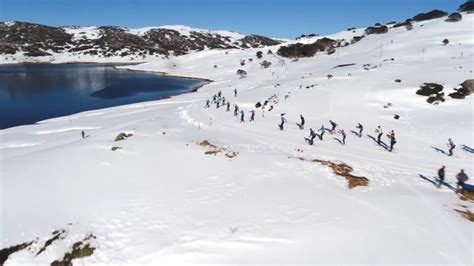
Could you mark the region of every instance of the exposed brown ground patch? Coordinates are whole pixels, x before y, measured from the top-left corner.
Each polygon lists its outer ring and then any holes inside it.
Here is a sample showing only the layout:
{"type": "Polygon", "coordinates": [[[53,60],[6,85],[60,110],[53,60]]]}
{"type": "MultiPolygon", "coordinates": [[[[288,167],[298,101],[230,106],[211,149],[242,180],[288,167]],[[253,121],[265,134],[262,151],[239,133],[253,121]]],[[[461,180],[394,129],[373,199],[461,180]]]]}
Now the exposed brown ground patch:
{"type": "Polygon", "coordinates": [[[338,163],[330,161],[315,159],[312,160],[301,157],[295,157],[298,159],[304,161],[313,162],[317,162],[332,169],[333,173],[339,176],[341,176],[345,177],[348,183],[349,190],[350,189],[351,189],[358,186],[368,186],[370,180],[365,177],[357,176],[351,174],[352,170],[354,169],[350,166],[344,163],[338,163]]]}
{"type": "Polygon", "coordinates": [[[461,210],[455,209],[454,210],[459,213],[465,218],[471,221],[472,222],[474,222],[474,213],[473,213],[466,208],[466,210],[465,211],[461,210]]]}
{"type": "Polygon", "coordinates": [[[199,143],[200,146],[208,148],[208,150],[204,152],[206,153],[204,154],[211,155],[216,155],[219,153],[223,152],[225,155],[227,157],[231,159],[237,156],[238,154],[238,152],[233,151],[226,148],[222,148],[215,145],[211,143],[207,140],[204,140],[199,143]]]}
{"type": "Polygon", "coordinates": [[[463,190],[460,194],[460,198],[461,200],[470,201],[474,201],[474,192],[470,192],[470,191],[463,190]]]}

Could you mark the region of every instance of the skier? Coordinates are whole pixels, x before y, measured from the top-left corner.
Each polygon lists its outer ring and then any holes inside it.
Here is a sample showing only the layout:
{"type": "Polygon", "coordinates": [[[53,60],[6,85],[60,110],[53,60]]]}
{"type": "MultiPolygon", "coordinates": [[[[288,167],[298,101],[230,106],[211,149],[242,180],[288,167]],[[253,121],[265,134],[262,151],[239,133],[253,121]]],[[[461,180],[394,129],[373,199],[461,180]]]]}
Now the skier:
{"type": "Polygon", "coordinates": [[[222,97],[222,105],[223,107],[226,103],[226,101],[225,97],[222,97]]]}
{"type": "Polygon", "coordinates": [[[210,102],[208,98],[206,101],[206,104],[204,108],[209,108],[210,106],[210,102]]]}
{"type": "Polygon", "coordinates": [[[321,125],[321,127],[318,131],[318,132],[321,131],[321,132],[318,136],[321,141],[323,140],[323,136],[325,132],[325,128],[324,125],[321,125]]]}
{"type": "Polygon", "coordinates": [[[308,138],[305,138],[306,141],[308,141],[309,145],[313,145],[314,141],[315,138],[317,134],[316,134],[312,128],[310,128],[310,133],[308,138]]]}
{"type": "Polygon", "coordinates": [[[450,137],[448,140],[448,144],[447,144],[449,148],[449,155],[447,156],[451,156],[453,155],[453,151],[456,146],[450,137]]]}
{"type": "Polygon", "coordinates": [[[396,143],[395,135],[394,130],[390,130],[392,131],[386,136],[390,139],[390,147],[389,151],[391,152],[393,149],[393,147],[396,143]]]}
{"type": "Polygon", "coordinates": [[[244,111],[242,110],[239,112],[241,113],[241,117],[240,121],[241,123],[244,122],[244,111]]]}
{"type": "Polygon", "coordinates": [[[219,99],[220,98],[222,94],[221,90],[219,90],[218,95],[219,99]]]}
{"type": "Polygon", "coordinates": [[[357,129],[358,127],[359,131],[359,137],[361,137],[362,136],[363,126],[361,123],[358,123],[356,126],[357,129]]]}
{"type": "Polygon", "coordinates": [[[284,123],[287,122],[286,118],[284,117],[285,113],[281,113],[281,123],[279,125],[280,130],[284,130],[284,123]]]}
{"type": "Polygon", "coordinates": [[[343,137],[342,142],[342,144],[346,145],[345,144],[346,134],[344,130],[345,129],[342,129],[338,131],[342,136],[343,137]]]}
{"type": "Polygon", "coordinates": [[[298,127],[302,130],[304,129],[305,120],[303,116],[303,115],[300,114],[300,117],[301,121],[299,125],[297,122],[298,127]]]}
{"type": "Polygon", "coordinates": [[[226,112],[230,112],[230,103],[228,100],[226,107],[227,107],[226,112]]]}
{"type": "Polygon", "coordinates": [[[251,114],[250,121],[254,121],[255,115],[255,110],[251,110],[250,112],[251,114]]]}
{"type": "Polygon", "coordinates": [[[238,116],[239,108],[237,104],[235,104],[234,107],[234,116],[238,116]]]}
{"type": "Polygon", "coordinates": [[[234,92],[234,97],[237,97],[237,89],[235,87],[234,92]]]}
{"type": "Polygon", "coordinates": [[[216,105],[216,109],[218,109],[220,106],[220,101],[217,101],[216,105]]]}
{"type": "Polygon", "coordinates": [[[456,193],[463,192],[464,183],[468,180],[468,176],[467,175],[462,168],[461,170],[456,176],[457,182],[457,186],[456,193]]]}
{"type": "Polygon", "coordinates": [[[439,182],[437,186],[439,189],[442,183],[443,181],[444,183],[445,171],[445,166],[443,165],[438,171],[438,176],[439,182]]]}
{"type": "Polygon", "coordinates": [[[383,134],[383,131],[380,125],[375,129],[375,132],[378,133],[377,142],[380,146],[381,142],[381,138],[383,134]]]}
{"type": "Polygon", "coordinates": [[[335,134],[336,132],[337,123],[333,122],[335,121],[329,120],[330,123],[332,127],[330,131],[331,134],[335,134]]]}
{"type": "Polygon", "coordinates": [[[215,95],[213,95],[212,102],[215,103],[217,98],[217,96],[215,95]]]}
{"type": "Polygon", "coordinates": [[[84,130],[82,130],[81,135],[83,139],[85,138],[85,134],[84,130]]]}

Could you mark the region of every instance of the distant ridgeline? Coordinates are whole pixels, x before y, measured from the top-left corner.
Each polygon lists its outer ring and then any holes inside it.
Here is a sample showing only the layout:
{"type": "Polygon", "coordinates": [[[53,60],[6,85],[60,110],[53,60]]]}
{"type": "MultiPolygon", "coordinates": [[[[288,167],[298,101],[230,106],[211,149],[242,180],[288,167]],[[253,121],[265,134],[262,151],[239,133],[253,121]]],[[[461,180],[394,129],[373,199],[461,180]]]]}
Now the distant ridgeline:
{"type": "Polygon", "coordinates": [[[206,49],[257,48],[278,44],[282,42],[262,36],[256,35],[245,36],[231,31],[211,31],[191,28],[183,26],[153,27],[141,29],[128,29],[110,26],[92,27],[79,27],[75,26],[63,27],[54,27],[24,22],[0,22],[0,55],[9,55],[22,54],[26,57],[38,57],[66,53],[76,56],[85,55],[97,57],[135,57],[139,59],[148,56],[155,56],[182,55],[192,52],[206,49]]]}
{"type": "MultiPolygon", "coordinates": [[[[318,52],[325,52],[329,54],[334,53],[336,48],[350,45],[358,42],[366,36],[372,34],[382,34],[387,33],[389,29],[393,28],[404,27],[410,31],[413,27],[412,23],[417,22],[440,18],[447,16],[446,22],[457,22],[462,20],[462,14],[457,12],[452,13],[448,16],[447,12],[439,10],[433,10],[429,12],[418,14],[412,18],[407,19],[403,22],[398,23],[394,21],[389,22],[384,25],[377,23],[373,26],[368,27],[363,31],[361,35],[353,36],[351,40],[341,39],[335,40],[327,38],[318,38],[319,35],[314,33],[300,36],[296,40],[308,40],[304,43],[296,43],[285,46],[281,46],[277,53],[281,56],[291,58],[308,57],[312,57],[318,52]],[[317,38],[317,40],[311,43],[307,41],[315,38],[317,38]]],[[[474,12],[474,1],[468,1],[460,6],[458,9],[459,12],[474,12]]],[[[351,28],[346,29],[356,34],[356,28],[351,28]]]]}

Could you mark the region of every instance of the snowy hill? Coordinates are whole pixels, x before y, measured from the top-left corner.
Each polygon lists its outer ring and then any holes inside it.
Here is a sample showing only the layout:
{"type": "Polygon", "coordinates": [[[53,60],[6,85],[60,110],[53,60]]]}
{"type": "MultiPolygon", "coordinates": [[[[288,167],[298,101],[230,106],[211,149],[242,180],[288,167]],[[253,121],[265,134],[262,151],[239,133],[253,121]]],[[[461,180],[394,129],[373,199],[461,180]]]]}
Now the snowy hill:
{"type": "Polygon", "coordinates": [[[246,36],[238,33],[227,31],[212,31],[181,26],[173,26],[151,27],[136,29],[129,29],[109,26],[93,27],[80,27],[76,26],[62,27],[53,27],[23,22],[2,22],[0,26],[0,64],[7,64],[27,62],[50,62],[54,63],[73,62],[142,62],[157,58],[181,55],[208,49],[244,49],[252,47],[264,47],[279,44],[280,42],[263,36],[255,35],[246,36]]]}
{"type": "MultiPolygon", "coordinates": [[[[384,34],[370,34],[350,45],[337,47],[333,54],[320,50],[313,57],[285,58],[277,54],[278,47],[203,51],[126,67],[136,70],[165,72],[171,75],[213,79],[197,92],[162,100],[86,112],[0,131],[2,188],[1,247],[12,253],[4,265],[45,264],[74,257],[73,264],[146,264],[150,265],[231,264],[449,264],[472,265],[474,196],[469,193],[455,194],[456,174],[462,169],[473,178],[473,98],[455,99],[447,95],[463,81],[473,78],[473,33],[474,14],[463,13],[461,22],[445,22],[446,17],[412,23],[414,28],[392,27],[384,34]],[[444,87],[444,102],[430,104],[416,92],[423,83],[437,83],[444,87]],[[329,128],[330,118],[347,133],[346,145],[342,145],[342,135],[327,132],[311,146],[305,141],[310,129],[329,128]],[[397,141],[393,152],[378,144],[374,130],[379,124],[384,131],[382,142],[389,144],[386,133],[394,129],[397,141]],[[223,107],[204,108],[207,100],[220,92],[231,102],[230,113],[223,107]],[[438,189],[435,177],[442,164],[446,166],[446,182],[438,189]],[[453,156],[447,156],[446,143],[449,137],[457,144],[453,156]],[[235,103],[244,111],[244,124],[233,114],[235,103]],[[288,121],[283,131],[278,129],[282,112],[288,121]],[[121,141],[113,141],[120,132],[133,134],[121,141]],[[298,129],[301,113],[306,119],[305,130],[298,129]],[[355,124],[364,124],[363,133],[359,138],[355,124]],[[255,121],[249,122],[251,109],[256,111],[255,121]],[[242,77],[236,74],[239,69],[248,73],[242,77]],[[83,129],[88,136],[83,140],[80,134],[83,129]],[[261,60],[256,57],[257,51],[263,51],[261,60]],[[272,64],[262,67],[264,60],[272,64]]],[[[364,28],[328,36],[312,37],[304,41],[309,44],[323,37],[348,40],[365,33],[364,28]]],[[[137,30],[134,34],[143,35],[148,30],[137,30]]]]}

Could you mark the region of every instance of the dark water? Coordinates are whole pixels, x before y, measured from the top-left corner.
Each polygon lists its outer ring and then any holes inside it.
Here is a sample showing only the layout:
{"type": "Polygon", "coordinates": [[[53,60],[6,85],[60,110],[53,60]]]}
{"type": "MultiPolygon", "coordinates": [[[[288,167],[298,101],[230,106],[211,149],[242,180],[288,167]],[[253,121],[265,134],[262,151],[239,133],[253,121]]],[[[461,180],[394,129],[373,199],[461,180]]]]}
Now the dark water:
{"type": "Polygon", "coordinates": [[[38,65],[0,66],[0,129],[21,125],[30,124],[46,119],[68,115],[84,111],[158,99],[190,92],[198,86],[203,84],[203,81],[182,78],[166,77],[153,73],[115,70],[111,64],[61,64],[57,65],[39,64],[38,65]]]}

